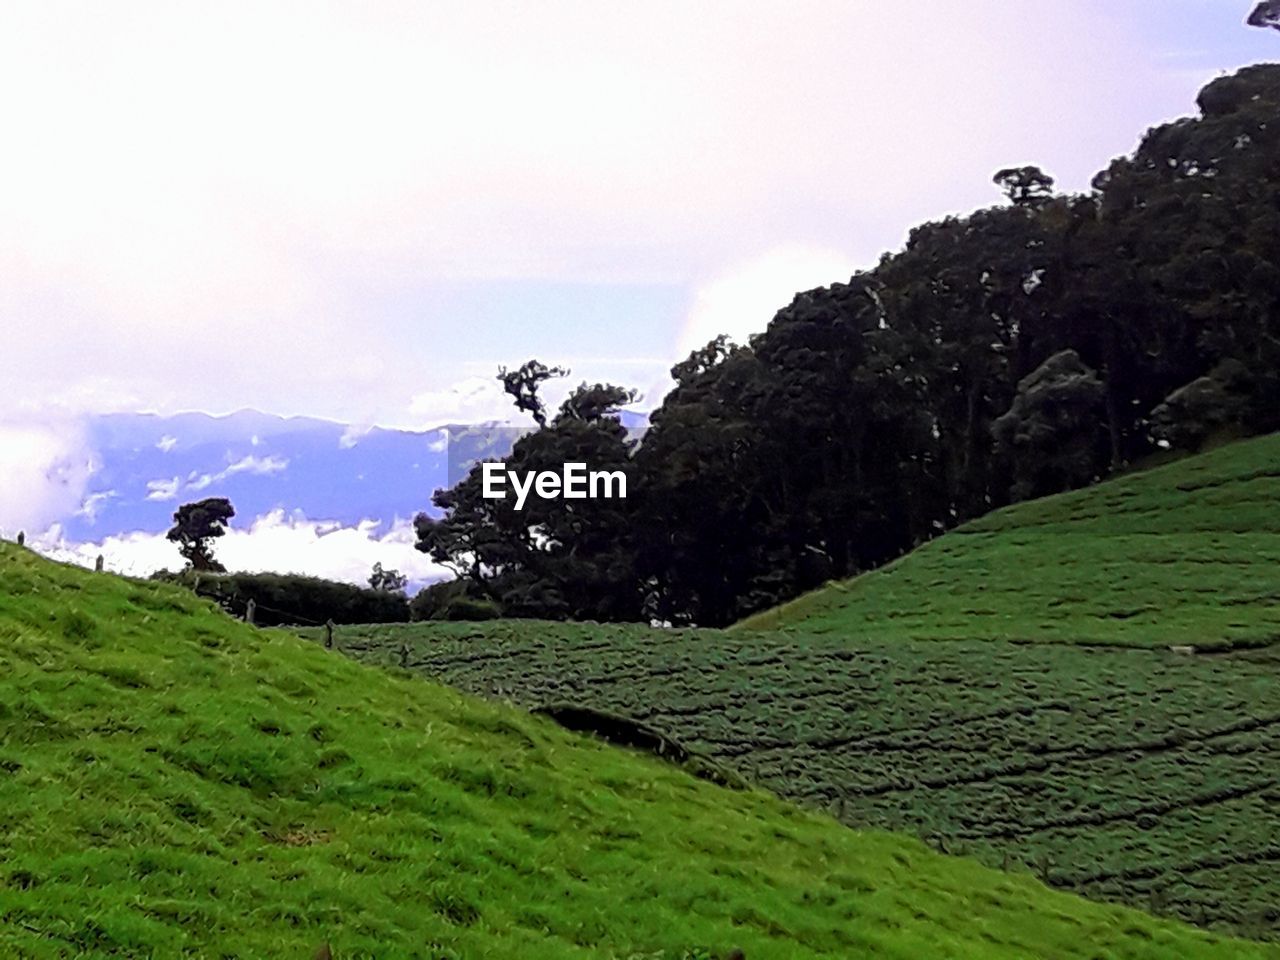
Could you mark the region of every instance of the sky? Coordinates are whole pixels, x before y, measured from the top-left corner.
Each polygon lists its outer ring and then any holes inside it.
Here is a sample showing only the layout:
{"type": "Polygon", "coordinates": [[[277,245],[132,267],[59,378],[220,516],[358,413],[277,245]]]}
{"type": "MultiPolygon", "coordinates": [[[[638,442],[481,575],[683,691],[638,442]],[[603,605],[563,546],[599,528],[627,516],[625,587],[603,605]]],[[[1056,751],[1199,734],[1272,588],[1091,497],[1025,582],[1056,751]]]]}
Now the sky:
{"type": "Polygon", "coordinates": [[[901,245],[911,225],[1000,201],[990,176],[1000,167],[1036,162],[1076,191],[1155,123],[1193,112],[1196,90],[1219,73],[1280,54],[1280,36],[1242,26],[1252,4],[1230,0],[974,0],[946,5],[857,0],[735,0],[380,2],[31,2],[0,7],[0,331],[0,459],[36,464],[44,445],[67,442],[82,415],[115,411],[226,413],[241,408],[411,429],[508,415],[494,372],[532,357],[571,368],[573,380],[610,380],[640,389],[647,407],[660,401],[671,365],[721,332],[744,340],[801,290],[841,280],[901,245]]]}
{"type": "Polygon", "coordinates": [[[63,3],[7,3],[0,15],[0,106],[7,134],[0,156],[0,307],[7,411],[260,410],[397,426],[428,426],[457,414],[489,413],[495,367],[535,357],[658,394],[670,364],[721,331],[741,337],[760,329],[795,290],[841,280],[901,243],[913,223],[998,201],[991,173],[1016,162],[1037,162],[1075,190],[1153,123],[1192,111],[1195,90],[1220,71],[1277,54],[1280,37],[1241,26],[1250,5],[1222,0],[1014,0],[929,6],[855,0],[433,3],[63,3]]]}

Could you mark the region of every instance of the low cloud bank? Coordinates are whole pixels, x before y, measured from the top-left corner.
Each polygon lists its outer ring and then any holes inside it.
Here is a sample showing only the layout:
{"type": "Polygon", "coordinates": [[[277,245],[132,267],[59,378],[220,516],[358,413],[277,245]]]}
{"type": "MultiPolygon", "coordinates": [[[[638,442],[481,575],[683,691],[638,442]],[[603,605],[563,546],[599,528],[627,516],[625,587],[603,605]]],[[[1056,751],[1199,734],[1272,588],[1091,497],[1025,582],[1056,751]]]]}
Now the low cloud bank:
{"type": "MultiPolygon", "coordinates": [[[[350,526],[308,519],[301,514],[277,510],[255,518],[248,527],[234,527],[214,543],[214,554],[230,571],[296,573],[364,585],[375,562],[404,573],[415,587],[451,576],[450,572],[413,547],[415,537],[411,520],[397,520],[387,528],[373,520],[350,526]]],[[[31,547],[52,558],[91,567],[101,554],[108,570],[142,578],[160,569],[180,569],[183,563],[175,544],[166,540],[163,533],[132,532],[108,537],[99,543],[67,541],[60,525],[54,524],[44,533],[30,540],[31,547]]]]}

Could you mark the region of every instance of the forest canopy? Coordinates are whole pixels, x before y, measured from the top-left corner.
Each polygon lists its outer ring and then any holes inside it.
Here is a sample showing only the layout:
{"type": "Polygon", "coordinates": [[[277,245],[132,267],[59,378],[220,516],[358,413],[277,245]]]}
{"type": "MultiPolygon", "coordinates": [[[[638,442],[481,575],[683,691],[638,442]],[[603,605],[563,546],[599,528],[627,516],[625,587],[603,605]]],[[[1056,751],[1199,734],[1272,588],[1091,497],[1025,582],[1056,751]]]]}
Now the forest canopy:
{"type": "Polygon", "coordinates": [[[517,515],[507,503],[480,498],[478,470],[432,499],[445,516],[417,518],[418,547],[456,569],[469,597],[495,604],[508,616],[726,624],[826,581],[876,567],[966,520],[1013,501],[1090,484],[1164,449],[1195,449],[1214,438],[1280,428],[1280,66],[1267,63],[1213,81],[1198,96],[1199,115],[1151,129],[1133,155],[1114,160],[1082,195],[1058,193],[1050,176],[1036,166],[1010,167],[994,175],[1007,203],[912,229],[905,248],[843,282],[801,293],[746,345],[717,338],[673,368],[675,386],[655,412],[642,443],[627,434],[618,415],[635,394],[611,384],[582,385],[551,418],[535,394],[538,383],[566,372],[534,361],[501,377],[518,406],[539,422],[505,460],[510,470],[556,469],[569,460],[627,472],[631,497],[620,501],[543,501],[517,515]]]}

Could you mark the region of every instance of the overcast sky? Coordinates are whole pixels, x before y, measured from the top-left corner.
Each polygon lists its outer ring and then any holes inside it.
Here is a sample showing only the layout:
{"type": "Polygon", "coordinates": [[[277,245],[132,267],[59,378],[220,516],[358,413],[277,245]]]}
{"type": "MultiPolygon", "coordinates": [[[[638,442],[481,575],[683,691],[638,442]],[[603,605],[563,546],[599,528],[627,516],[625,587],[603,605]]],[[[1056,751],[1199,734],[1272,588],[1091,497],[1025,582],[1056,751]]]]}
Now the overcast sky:
{"type": "Polygon", "coordinates": [[[576,378],[610,378],[658,395],[667,367],[720,331],[742,336],[762,328],[793,291],[847,278],[923,220],[997,201],[990,174],[1011,163],[1036,162],[1077,190],[1114,155],[1130,151],[1148,125],[1191,111],[1196,89],[1221,71],[1276,55],[1280,36],[1242,27],[1250,4],[1220,0],[1018,0],[915,4],[871,0],[385,3],[33,2],[5,3],[0,14],[0,229],[1,419],[106,410],[258,410],[408,427],[495,413],[494,367],[534,357],[572,367],[576,378]]]}

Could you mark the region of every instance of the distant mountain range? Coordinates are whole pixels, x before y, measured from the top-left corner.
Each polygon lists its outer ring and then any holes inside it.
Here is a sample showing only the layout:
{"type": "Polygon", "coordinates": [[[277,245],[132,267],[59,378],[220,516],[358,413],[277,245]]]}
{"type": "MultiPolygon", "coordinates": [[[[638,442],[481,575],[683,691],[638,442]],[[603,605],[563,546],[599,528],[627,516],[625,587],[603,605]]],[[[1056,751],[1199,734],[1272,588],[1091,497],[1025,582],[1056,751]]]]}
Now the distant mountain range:
{"type": "MultiPolygon", "coordinates": [[[[429,430],[360,429],[341,423],[301,417],[282,418],[247,410],[219,417],[196,413],[174,415],[116,414],[91,417],[86,430],[94,467],[80,512],[61,521],[64,535],[72,541],[96,541],[128,531],[159,532],[169,527],[178,504],[210,496],[227,496],[245,520],[279,510],[346,526],[371,521],[385,527],[423,511],[435,512],[430,501],[434,490],[451,485],[477,459],[506,456],[515,440],[532,427],[498,423],[465,425],[448,424],[429,430]]],[[[624,413],[624,423],[633,431],[644,428],[645,415],[624,413]]]]}

